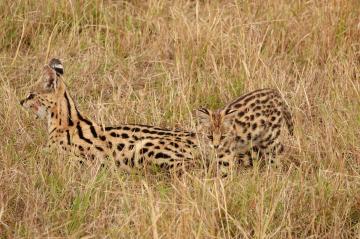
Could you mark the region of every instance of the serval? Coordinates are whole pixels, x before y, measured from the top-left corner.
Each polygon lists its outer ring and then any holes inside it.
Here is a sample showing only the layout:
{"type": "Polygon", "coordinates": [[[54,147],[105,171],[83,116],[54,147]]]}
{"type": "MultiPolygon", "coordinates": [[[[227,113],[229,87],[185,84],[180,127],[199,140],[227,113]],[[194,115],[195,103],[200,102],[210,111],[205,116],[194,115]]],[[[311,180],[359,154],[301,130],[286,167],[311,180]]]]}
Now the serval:
{"type": "Polygon", "coordinates": [[[200,123],[199,131],[207,136],[209,144],[217,151],[217,165],[221,174],[226,176],[229,168],[233,166],[235,160],[246,166],[253,166],[253,158],[265,158],[274,163],[275,156],[284,152],[284,147],[279,138],[283,123],[285,123],[288,129],[290,135],[293,135],[293,124],[292,117],[286,104],[278,90],[272,89],[261,89],[249,93],[242,96],[227,105],[222,109],[213,111],[205,108],[201,108],[197,110],[197,116],[200,123]]]}
{"type": "Polygon", "coordinates": [[[20,104],[27,109],[36,114],[39,118],[47,120],[48,136],[48,147],[53,147],[74,154],[80,158],[92,160],[101,160],[109,158],[114,160],[116,166],[126,170],[130,170],[134,168],[139,169],[148,164],[152,165],[156,165],[162,168],[170,169],[177,168],[187,162],[194,161],[194,150],[197,146],[195,133],[178,130],[171,130],[154,126],[145,125],[127,124],[121,125],[114,127],[106,127],[99,125],[85,116],[79,111],[66,86],[63,79],[64,68],[60,60],[56,59],[52,59],[49,64],[44,66],[43,78],[24,100],[21,100],[20,104]]]}

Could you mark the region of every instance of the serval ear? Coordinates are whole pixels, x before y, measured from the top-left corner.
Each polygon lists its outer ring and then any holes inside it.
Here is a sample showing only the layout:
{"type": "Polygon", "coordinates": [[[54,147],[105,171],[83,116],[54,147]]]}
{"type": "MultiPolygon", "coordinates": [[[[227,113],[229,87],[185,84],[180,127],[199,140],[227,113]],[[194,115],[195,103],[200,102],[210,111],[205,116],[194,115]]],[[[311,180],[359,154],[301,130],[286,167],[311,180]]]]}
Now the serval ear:
{"type": "Polygon", "coordinates": [[[222,110],[221,114],[223,118],[223,122],[225,126],[231,126],[231,124],[234,114],[239,110],[235,109],[225,109],[223,110],[222,110]]]}
{"type": "Polygon", "coordinates": [[[212,114],[211,110],[209,110],[205,108],[200,108],[198,109],[197,109],[196,113],[196,117],[199,121],[200,124],[208,124],[210,122],[211,112],[212,114]]]}
{"type": "Polygon", "coordinates": [[[55,58],[54,58],[50,60],[49,65],[51,68],[55,70],[57,76],[62,76],[64,73],[64,69],[63,65],[59,59],[55,58]]]}
{"type": "Polygon", "coordinates": [[[226,109],[224,110],[223,110],[225,118],[226,117],[228,117],[235,113],[235,112],[239,110],[237,109],[226,109]]]}

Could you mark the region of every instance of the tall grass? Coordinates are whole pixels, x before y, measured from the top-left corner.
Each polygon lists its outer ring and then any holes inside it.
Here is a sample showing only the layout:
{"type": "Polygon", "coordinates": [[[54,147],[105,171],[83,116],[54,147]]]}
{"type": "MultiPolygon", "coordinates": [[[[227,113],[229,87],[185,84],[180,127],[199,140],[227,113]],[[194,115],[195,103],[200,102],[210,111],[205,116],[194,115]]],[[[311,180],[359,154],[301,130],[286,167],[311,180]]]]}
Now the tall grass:
{"type": "Polygon", "coordinates": [[[356,0],[342,1],[229,1],[168,1],[164,0],[134,1],[91,0],[87,1],[3,0],[0,4],[0,238],[62,237],[111,238],[360,238],[360,2],[356,0]],[[182,178],[172,178],[159,174],[130,175],[114,170],[100,170],[96,167],[80,168],[71,158],[43,151],[46,140],[45,123],[37,120],[21,108],[18,102],[41,75],[42,66],[52,57],[61,57],[65,66],[66,84],[82,111],[97,122],[107,124],[137,123],[194,129],[193,110],[199,106],[220,107],[241,94],[262,87],[277,87],[285,96],[292,111],[296,127],[294,137],[287,139],[287,152],[282,158],[282,167],[278,169],[257,168],[235,173],[230,179],[222,180],[208,176],[200,170],[191,171],[182,178]]]}

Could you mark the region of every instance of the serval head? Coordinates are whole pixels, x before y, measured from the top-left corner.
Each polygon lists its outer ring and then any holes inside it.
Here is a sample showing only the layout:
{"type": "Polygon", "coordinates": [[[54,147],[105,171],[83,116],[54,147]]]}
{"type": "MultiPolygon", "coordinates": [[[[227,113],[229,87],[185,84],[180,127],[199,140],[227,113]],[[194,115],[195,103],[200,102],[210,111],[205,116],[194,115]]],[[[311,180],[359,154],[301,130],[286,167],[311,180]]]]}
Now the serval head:
{"type": "Polygon", "coordinates": [[[197,117],[199,120],[199,131],[205,135],[211,147],[215,149],[221,148],[224,144],[225,140],[230,138],[231,132],[231,121],[232,117],[231,116],[234,110],[217,110],[213,111],[205,108],[199,108],[197,111],[197,117]]]}
{"type": "Polygon", "coordinates": [[[43,75],[41,80],[34,87],[29,93],[27,97],[19,102],[25,108],[36,114],[39,118],[44,119],[53,112],[57,111],[56,110],[57,102],[59,97],[64,95],[65,89],[65,85],[61,77],[63,74],[63,66],[60,60],[53,58],[49,63],[49,64],[44,66],[43,75]]]}

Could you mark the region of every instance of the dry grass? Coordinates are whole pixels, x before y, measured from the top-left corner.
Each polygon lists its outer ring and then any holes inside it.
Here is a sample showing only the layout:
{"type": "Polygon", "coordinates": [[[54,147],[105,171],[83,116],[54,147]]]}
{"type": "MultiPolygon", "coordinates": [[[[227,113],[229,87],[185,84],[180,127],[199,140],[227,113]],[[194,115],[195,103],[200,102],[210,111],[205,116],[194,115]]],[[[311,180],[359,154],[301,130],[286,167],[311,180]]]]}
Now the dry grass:
{"type": "Polygon", "coordinates": [[[360,238],[360,2],[356,0],[342,1],[181,1],[152,0],[148,1],[50,1],[0,0],[0,158],[0,238],[68,237],[107,238],[360,238]],[[199,106],[218,107],[245,92],[262,87],[277,87],[285,95],[292,110],[296,126],[295,135],[288,143],[289,152],[284,159],[284,169],[261,170],[255,169],[237,174],[229,180],[213,179],[199,172],[191,172],[182,179],[174,179],[161,175],[128,175],[120,172],[99,171],[95,168],[82,169],[72,163],[71,159],[44,152],[42,148],[46,141],[45,122],[36,121],[20,107],[18,102],[40,76],[42,67],[52,57],[58,57],[64,60],[66,81],[81,110],[96,121],[108,124],[138,123],[194,129],[191,111],[199,106]]]}

